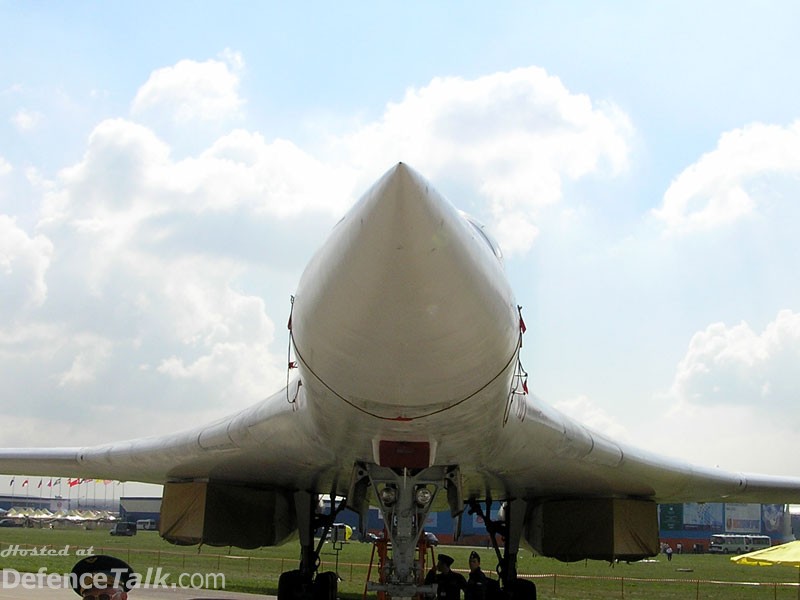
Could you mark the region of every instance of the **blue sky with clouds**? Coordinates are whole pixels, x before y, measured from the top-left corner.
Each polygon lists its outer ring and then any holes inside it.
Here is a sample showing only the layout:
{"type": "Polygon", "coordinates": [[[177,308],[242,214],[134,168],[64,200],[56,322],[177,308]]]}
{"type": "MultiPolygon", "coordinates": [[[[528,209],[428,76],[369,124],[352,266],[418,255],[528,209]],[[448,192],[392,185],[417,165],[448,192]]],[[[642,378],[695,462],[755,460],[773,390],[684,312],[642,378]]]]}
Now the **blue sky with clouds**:
{"type": "Polygon", "coordinates": [[[130,436],[164,432],[233,412],[276,390],[284,379],[288,303],[304,264],[331,226],[370,183],[399,159],[410,163],[455,204],[488,224],[505,248],[506,267],[529,325],[523,361],[541,398],[613,435],[667,454],[733,469],[800,475],[795,459],[800,430],[800,284],[796,228],[800,187],[800,80],[797,73],[799,6],[793,2],[649,2],[367,3],[79,3],[0,3],[0,285],[0,442],[5,446],[71,445],[107,441],[121,433],[102,424],[123,421],[130,436]],[[745,452],[768,439],[775,459],[745,452]]]}

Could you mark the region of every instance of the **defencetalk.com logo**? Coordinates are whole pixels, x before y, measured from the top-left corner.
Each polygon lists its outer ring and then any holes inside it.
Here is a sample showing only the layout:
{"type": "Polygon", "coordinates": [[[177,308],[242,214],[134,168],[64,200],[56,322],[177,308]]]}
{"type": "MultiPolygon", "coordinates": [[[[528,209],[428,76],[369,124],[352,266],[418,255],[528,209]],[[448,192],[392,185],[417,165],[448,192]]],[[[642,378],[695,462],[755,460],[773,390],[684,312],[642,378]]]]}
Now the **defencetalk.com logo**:
{"type": "MultiPolygon", "coordinates": [[[[128,588],[201,589],[222,590],[226,587],[225,573],[180,573],[174,575],[160,567],[154,568],[150,567],[143,573],[134,572],[127,578],[127,570],[113,569],[107,575],[103,586],[120,587],[122,580],[126,579],[128,588]]],[[[80,581],[80,577],[97,578],[97,573],[84,573],[79,576],[74,573],[48,573],[47,567],[42,567],[36,572],[20,572],[14,569],[3,568],[0,583],[0,589],[39,589],[43,588],[60,589],[72,589],[92,583],[87,581],[80,581]]]]}

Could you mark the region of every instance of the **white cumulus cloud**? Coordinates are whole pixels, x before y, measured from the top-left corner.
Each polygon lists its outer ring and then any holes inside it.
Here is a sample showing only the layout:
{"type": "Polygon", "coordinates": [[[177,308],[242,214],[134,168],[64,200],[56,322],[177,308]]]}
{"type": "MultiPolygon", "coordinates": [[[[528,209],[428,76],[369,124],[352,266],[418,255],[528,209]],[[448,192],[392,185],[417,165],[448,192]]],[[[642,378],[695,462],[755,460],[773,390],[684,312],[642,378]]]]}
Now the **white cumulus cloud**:
{"type": "Polygon", "coordinates": [[[39,112],[27,109],[19,109],[11,119],[12,124],[20,131],[28,131],[34,129],[40,125],[43,120],[43,115],[39,112]]]}
{"type": "Polygon", "coordinates": [[[309,211],[339,215],[352,199],[353,173],[347,169],[337,169],[319,161],[290,142],[283,140],[266,141],[260,134],[235,129],[195,156],[174,160],[169,146],[146,127],[123,119],[112,119],[100,123],[91,134],[88,148],[81,162],[61,172],[62,192],[50,192],[44,218],[50,221],[71,220],[76,227],[107,232],[112,239],[122,242],[138,231],[137,226],[146,219],[170,213],[199,214],[206,212],[230,212],[239,210],[276,217],[290,217],[309,211]]]}
{"type": "Polygon", "coordinates": [[[164,184],[191,199],[196,210],[221,210],[243,205],[254,212],[279,217],[288,217],[309,211],[340,215],[353,200],[354,170],[346,167],[337,168],[318,160],[289,141],[280,139],[268,141],[260,134],[236,130],[219,139],[199,156],[177,164],[164,184]]]}
{"type": "Polygon", "coordinates": [[[796,410],[797,392],[800,386],[800,313],[782,309],[762,331],[757,331],[744,322],[731,326],[720,323],[712,324],[693,336],[685,355],[678,365],[670,391],[663,398],[663,415],[652,415],[657,427],[652,428],[647,441],[669,454],[677,455],[696,463],[759,472],[784,474],[796,472],[796,442],[800,424],[796,410]]]}
{"type": "Polygon", "coordinates": [[[755,406],[761,404],[791,406],[795,401],[796,390],[800,388],[800,374],[795,367],[800,361],[800,314],[785,309],[759,334],[745,322],[729,327],[719,322],[694,335],[685,356],[678,365],[671,395],[683,404],[728,405],[735,404],[755,406]]]}
{"type": "Polygon", "coordinates": [[[800,120],[785,127],[756,123],[724,133],[720,138],[715,149],[684,170],[672,183],[664,195],[661,207],[652,212],[662,222],[668,232],[681,234],[708,230],[726,225],[754,214],[760,205],[769,201],[772,195],[764,192],[771,179],[785,176],[796,178],[800,175],[800,120]]]}
{"type": "Polygon", "coordinates": [[[12,172],[13,168],[12,166],[4,157],[0,156],[0,177],[7,175],[12,172]]]}
{"type": "Polygon", "coordinates": [[[52,260],[53,248],[52,242],[42,235],[31,237],[16,224],[9,216],[0,214],[0,281],[3,291],[0,295],[0,304],[7,318],[17,310],[30,306],[39,306],[44,303],[47,293],[46,274],[52,260]]]}
{"type": "Polygon", "coordinates": [[[145,83],[138,91],[133,101],[131,109],[134,115],[155,111],[170,115],[176,122],[203,121],[223,119],[238,115],[244,102],[239,93],[239,75],[244,65],[241,55],[227,50],[222,56],[222,60],[209,60],[202,62],[185,59],[172,66],[159,69],[153,72],[145,83]]]}

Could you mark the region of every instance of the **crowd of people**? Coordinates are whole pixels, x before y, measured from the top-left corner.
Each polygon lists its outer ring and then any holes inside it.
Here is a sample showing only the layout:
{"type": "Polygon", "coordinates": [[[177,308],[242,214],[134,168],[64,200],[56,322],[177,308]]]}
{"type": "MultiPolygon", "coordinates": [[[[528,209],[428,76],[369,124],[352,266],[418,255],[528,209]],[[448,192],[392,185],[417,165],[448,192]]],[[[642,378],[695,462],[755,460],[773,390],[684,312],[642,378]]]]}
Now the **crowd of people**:
{"type": "Polygon", "coordinates": [[[437,563],[426,576],[425,584],[437,584],[436,600],[460,600],[462,590],[464,594],[464,600],[494,600],[499,590],[499,585],[497,581],[486,576],[481,567],[481,560],[478,552],[472,551],[469,557],[469,574],[467,578],[452,569],[454,560],[451,556],[444,554],[438,554],[437,563]]]}

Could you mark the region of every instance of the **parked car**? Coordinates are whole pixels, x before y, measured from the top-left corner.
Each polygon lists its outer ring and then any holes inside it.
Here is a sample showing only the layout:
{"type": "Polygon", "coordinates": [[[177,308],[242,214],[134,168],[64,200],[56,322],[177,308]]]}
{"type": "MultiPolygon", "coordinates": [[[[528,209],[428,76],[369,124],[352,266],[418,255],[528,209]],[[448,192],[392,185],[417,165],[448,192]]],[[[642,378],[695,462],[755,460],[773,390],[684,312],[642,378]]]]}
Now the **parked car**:
{"type": "Polygon", "coordinates": [[[14,519],[4,519],[0,520],[0,527],[22,527],[22,522],[14,519]]]}
{"type": "Polygon", "coordinates": [[[115,523],[110,531],[110,535],[115,536],[132,536],[137,534],[137,528],[136,523],[124,522],[115,523]]]}

